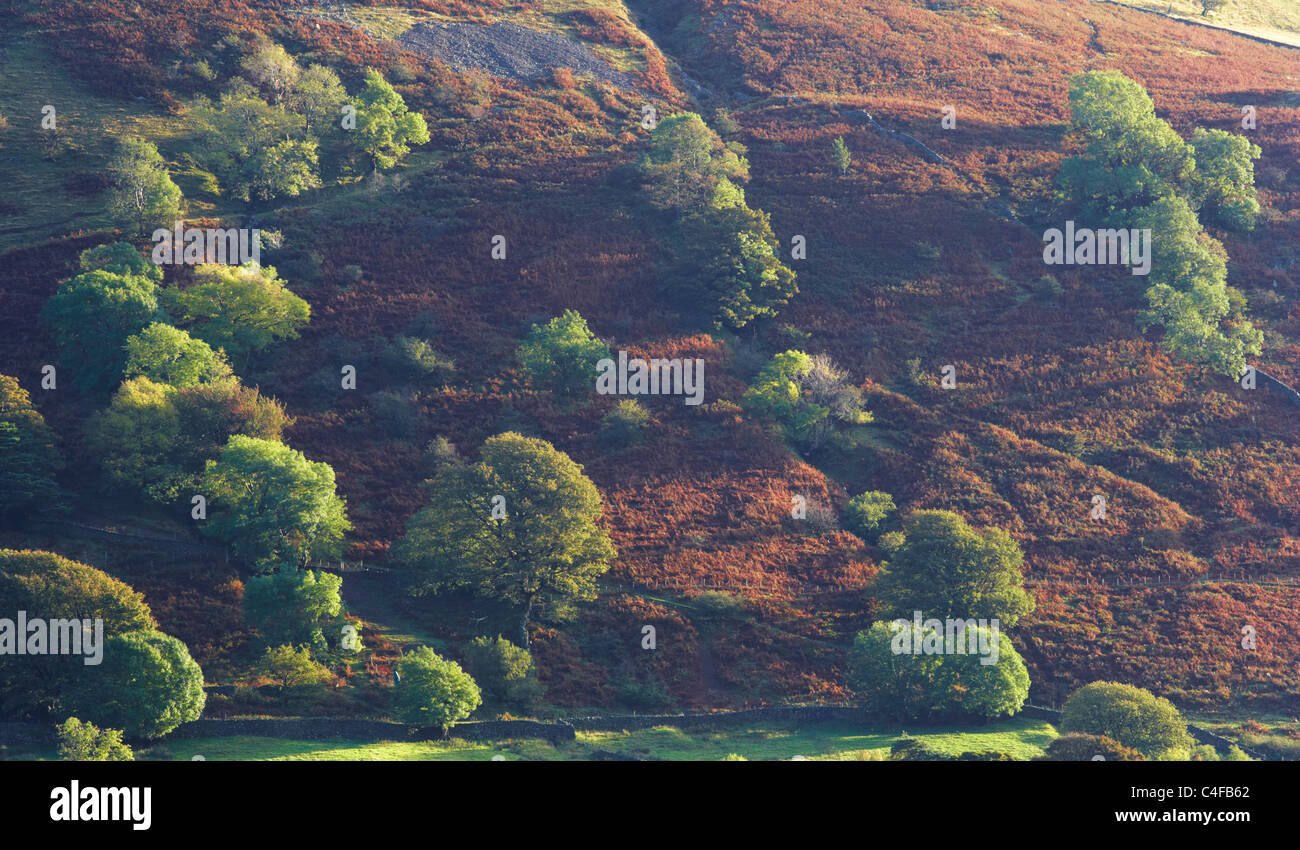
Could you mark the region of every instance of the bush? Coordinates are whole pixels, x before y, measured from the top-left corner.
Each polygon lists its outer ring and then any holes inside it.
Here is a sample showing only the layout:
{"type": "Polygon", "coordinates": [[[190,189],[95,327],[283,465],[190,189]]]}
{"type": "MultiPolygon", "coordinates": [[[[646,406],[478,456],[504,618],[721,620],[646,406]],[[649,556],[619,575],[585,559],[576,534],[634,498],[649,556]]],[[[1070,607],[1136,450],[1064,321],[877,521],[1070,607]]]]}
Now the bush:
{"type": "Polygon", "coordinates": [[[542,697],[542,689],[537,677],[531,653],[498,636],[494,638],[479,637],[469,643],[464,652],[466,668],[480,687],[485,705],[497,710],[505,709],[526,712],[535,707],[542,697]]]}
{"type": "Polygon", "coordinates": [[[703,612],[708,616],[719,617],[742,617],[745,613],[745,603],[743,599],[730,592],[718,590],[709,590],[701,593],[691,599],[690,603],[703,612]]]}
{"type": "Polygon", "coordinates": [[[1107,761],[1141,761],[1144,757],[1137,750],[1124,746],[1108,736],[1077,733],[1068,733],[1055,738],[1046,750],[1042,760],[1057,761],[1090,761],[1100,756],[1107,761]]]}
{"type": "Polygon", "coordinates": [[[161,737],[182,724],[200,718],[204,706],[203,673],[183,643],[175,638],[153,630],[140,630],[111,638],[104,643],[102,664],[86,670],[72,685],[64,706],[73,713],[104,725],[122,729],[130,736],[161,737]]]}
{"type": "Polygon", "coordinates": [[[427,647],[421,647],[402,657],[398,664],[399,681],[393,707],[394,717],[400,722],[421,727],[438,727],[445,728],[471,714],[482,702],[480,690],[473,678],[454,662],[441,657],[427,647]]]}
{"type": "Polygon", "coordinates": [[[648,410],[638,401],[628,399],[618,402],[602,419],[600,435],[603,440],[612,445],[624,446],[636,444],[640,442],[649,423],[650,417],[648,410]]]}
{"type": "Polygon", "coordinates": [[[383,359],[386,365],[400,376],[407,379],[431,379],[436,383],[444,383],[449,380],[455,371],[454,361],[440,353],[428,339],[398,335],[385,349],[383,359]]]}
{"type": "Polygon", "coordinates": [[[945,645],[945,634],[915,628],[909,621],[905,626],[877,621],[869,630],[859,633],[850,652],[849,683],[868,712],[900,719],[924,718],[934,715],[990,718],[1018,713],[1027,698],[1030,682],[1025,664],[1007,637],[988,628],[968,628],[951,646],[945,645]],[[972,636],[979,652],[970,652],[972,636]],[[997,659],[995,664],[982,663],[992,657],[997,659]],[[929,652],[914,652],[919,645],[929,652]]]}
{"type": "Polygon", "coordinates": [[[424,455],[426,461],[431,468],[435,470],[445,465],[460,465],[464,462],[453,443],[444,436],[440,435],[426,445],[424,455]]]}
{"type": "Polygon", "coordinates": [[[850,500],[845,511],[845,523],[850,529],[864,538],[876,530],[880,524],[897,508],[891,495],[882,491],[867,491],[850,500]]]}
{"type": "Polygon", "coordinates": [[[894,742],[891,747],[888,760],[893,761],[953,761],[952,757],[938,751],[928,745],[921,740],[905,736],[894,742]]]}
{"type": "Polygon", "coordinates": [[[283,645],[272,648],[267,648],[260,664],[260,672],[278,685],[281,689],[320,684],[329,681],[334,677],[325,666],[313,661],[310,651],[305,647],[296,648],[290,645],[283,645]]]}
{"type": "Polygon", "coordinates": [[[1170,750],[1191,748],[1192,740],[1186,731],[1186,722],[1172,703],[1143,689],[1119,683],[1099,681],[1084,686],[1071,695],[1063,707],[1061,731],[1076,732],[1110,737],[1124,746],[1133,748],[1149,758],[1156,758],[1170,750]]]}
{"type": "Polygon", "coordinates": [[[101,730],[92,724],[83,722],[75,717],[71,717],[57,727],[59,757],[66,761],[134,761],[134,754],[130,746],[122,742],[122,731],[114,729],[101,730]]]}
{"type": "Polygon", "coordinates": [[[998,620],[1002,629],[1009,628],[1034,609],[1034,599],[1023,589],[1022,565],[1024,556],[1017,543],[999,528],[973,529],[957,514],[946,511],[916,511],[905,517],[905,540],[882,567],[872,592],[893,615],[907,617],[919,609],[926,617],[998,620]]]}
{"type": "Polygon", "coordinates": [[[564,395],[585,395],[595,391],[598,361],[610,357],[610,347],[593,335],[583,317],[576,310],[566,310],[564,314],[541,326],[534,324],[526,338],[516,351],[521,373],[536,387],[544,391],[564,395]]]}
{"type": "Polygon", "coordinates": [[[338,629],[331,628],[338,623],[341,612],[341,577],[324,571],[288,570],[273,575],[253,578],[247,582],[244,597],[245,619],[256,628],[267,645],[308,644],[320,651],[326,651],[325,626],[330,625],[330,634],[338,634],[338,629]]]}

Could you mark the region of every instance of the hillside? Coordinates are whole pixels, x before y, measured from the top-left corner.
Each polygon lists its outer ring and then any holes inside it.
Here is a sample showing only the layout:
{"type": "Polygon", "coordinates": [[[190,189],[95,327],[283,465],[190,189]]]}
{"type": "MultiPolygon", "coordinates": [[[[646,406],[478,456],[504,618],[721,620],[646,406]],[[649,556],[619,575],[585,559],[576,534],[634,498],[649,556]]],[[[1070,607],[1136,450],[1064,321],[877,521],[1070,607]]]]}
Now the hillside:
{"type": "MultiPolygon", "coordinates": [[[[0,202],[0,372],[20,377],[69,455],[68,482],[93,481],[95,465],[78,435],[93,405],[73,392],[35,392],[57,345],[36,316],[86,248],[111,239],[95,180],[114,135],[136,132],[157,143],[196,217],[251,216],[285,236],[270,260],[312,308],[301,338],[250,360],[243,382],[281,400],[295,420],[285,440],[334,469],[353,524],[345,560],[381,568],[383,607],[343,589],[358,616],[459,646],[491,624],[508,633],[512,614],[459,598],[407,598],[408,574],[389,552],[425,499],[426,445],[441,435],[471,458],[486,438],[506,430],[542,437],[582,465],[604,499],[604,524],[618,553],[595,601],[540,610],[531,638],[547,701],[561,708],[679,709],[847,700],[846,650],[876,614],[869,588],[888,552],[828,519],[815,523],[791,519],[792,496],[837,514],[861,491],[888,491],[902,510],[945,509],[1008,532],[1024,550],[1024,575],[1038,608],[1013,634],[1032,678],[1031,702],[1058,705],[1075,687],[1102,678],[1143,686],[1189,710],[1295,712],[1300,688],[1294,627],[1300,620],[1300,430],[1288,401],[1177,360],[1136,323],[1143,297],[1124,271],[1058,268],[1059,297],[1042,297],[1042,232],[1060,217],[1053,182],[1067,150],[1069,76],[1115,68],[1144,85],[1162,116],[1186,138],[1195,126],[1238,130],[1244,105],[1256,107],[1260,225],[1248,234],[1214,230],[1267,344],[1254,366],[1291,386],[1300,386],[1300,102],[1300,52],[1103,2],[1021,0],[628,1],[297,3],[13,0],[0,4],[6,80],[0,87],[0,178],[15,189],[0,202]],[[430,125],[431,143],[416,148],[385,183],[355,179],[249,209],[208,191],[179,115],[190,97],[213,88],[190,67],[202,58],[217,68],[222,38],[265,31],[300,60],[330,64],[349,84],[377,66],[430,125]],[[779,242],[806,236],[807,259],[790,259],[800,291],[777,317],[734,332],[708,329],[660,293],[660,261],[675,235],[630,179],[647,103],[661,112],[728,110],[750,162],[749,204],[768,213],[779,242]],[[531,325],[577,309],[598,336],[635,357],[701,357],[707,364],[705,405],[648,397],[652,423],[642,445],[612,450],[599,437],[612,398],[572,410],[525,383],[514,350],[531,325]],[[794,347],[829,355],[853,377],[875,419],[862,454],[805,457],[737,405],[770,354],[794,347]],[[400,333],[427,336],[456,364],[446,386],[410,386],[384,362],[383,348],[400,333]],[[45,159],[28,135],[44,101],[58,106],[72,147],[45,159]],[[837,136],[852,150],[853,168],[841,176],[827,166],[837,136]],[[357,391],[339,389],[342,365],[358,365],[357,391]],[[658,651],[639,648],[645,624],[658,627],[658,651]],[[948,161],[939,164],[895,134],[908,134],[948,161]],[[938,388],[942,365],[955,365],[956,390],[938,388]],[[1089,518],[1094,494],[1106,495],[1108,519],[1089,518]],[[506,260],[489,258],[496,234],[507,237],[506,260]],[[1257,630],[1257,649],[1240,646],[1245,625],[1257,630]],[[956,128],[940,127],[947,105],[955,108],[956,128]]],[[[214,685],[236,680],[250,650],[232,631],[235,567],[211,563],[207,601],[182,592],[191,582],[130,567],[165,631],[184,636],[214,685]]],[[[141,508],[94,484],[76,490],[80,505],[128,524],[149,516],[186,535],[186,511],[141,508]]],[[[54,536],[40,545],[82,554],[54,536]]]]}

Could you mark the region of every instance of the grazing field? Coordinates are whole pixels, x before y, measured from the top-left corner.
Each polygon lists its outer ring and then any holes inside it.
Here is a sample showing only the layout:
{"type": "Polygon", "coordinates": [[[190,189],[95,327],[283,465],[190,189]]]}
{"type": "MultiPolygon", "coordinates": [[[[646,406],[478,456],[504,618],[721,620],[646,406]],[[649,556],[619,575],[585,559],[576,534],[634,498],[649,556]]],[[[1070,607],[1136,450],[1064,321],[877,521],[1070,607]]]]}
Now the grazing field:
{"type": "MultiPolygon", "coordinates": [[[[507,760],[587,760],[597,751],[639,758],[715,761],[734,753],[750,760],[880,760],[900,736],[901,729],[862,730],[830,724],[798,728],[778,727],[710,732],[686,731],[667,726],[632,732],[579,732],[575,743],[557,747],[537,741],[469,742],[405,742],[293,741],[253,737],[210,738],[161,743],[142,753],[141,758],[184,760],[200,754],[207,760],[257,760],[400,761],[491,760],[497,755],[507,760]]],[[[944,754],[956,756],[969,751],[991,750],[1008,753],[1019,760],[1037,757],[1057,733],[1046,722],[1018,719],[991,724],[985,729],[923,728],[906,731],[944,754]]]]}

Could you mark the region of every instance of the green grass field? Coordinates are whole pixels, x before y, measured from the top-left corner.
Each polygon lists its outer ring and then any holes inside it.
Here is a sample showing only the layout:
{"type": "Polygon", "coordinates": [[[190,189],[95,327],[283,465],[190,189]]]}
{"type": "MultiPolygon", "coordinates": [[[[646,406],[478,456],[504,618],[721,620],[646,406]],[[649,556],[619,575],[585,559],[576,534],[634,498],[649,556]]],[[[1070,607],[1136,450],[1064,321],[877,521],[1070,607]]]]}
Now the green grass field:
{"type": "MultiPolygon", "coordinates": [[[[192,760],[197,754],[207,760],[339,761],[455,761],[510,760],[586,760],[597,750],[655,759],[678,761],[718,761],[733,753],[751,760],[876,760],[884,757],[904,731],[896,728],[862,729],[837,723],[798,728],[776,725],[746,730],[688,731],[666,726],[630,732],[581,732],[573,743],[557,747],[535,740],[488,742],[411,742],[301,741],[247,736],[165,741],[136,753],[139,760],[192,760]]],[[[950,756],[973,750],[995,750],[1009,753],[1021,760],[1039,756],[1057,733],[1051,725],[1040,720],[1014,719],[975,729],[938,727],[908,732],[950,756]]],[[[8,758],[53,758],[54,753],[10,753],[3,753],[8,758]]]]}

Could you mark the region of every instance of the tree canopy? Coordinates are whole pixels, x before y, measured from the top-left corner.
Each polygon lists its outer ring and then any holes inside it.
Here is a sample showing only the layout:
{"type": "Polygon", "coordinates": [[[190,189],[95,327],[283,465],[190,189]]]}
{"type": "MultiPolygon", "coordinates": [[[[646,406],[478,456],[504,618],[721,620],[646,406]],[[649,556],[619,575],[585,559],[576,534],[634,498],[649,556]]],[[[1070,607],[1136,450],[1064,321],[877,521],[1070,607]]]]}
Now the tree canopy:
{"type": "Polygon", "coordinates": [[[156,382],[180,388],[232,378],[231,368],[221,353],[213,350],[207,343],[193,338],[184,331],[163,323],[154,323],[126,341],[127,358],[123,374],[128,379],[141,376],[156,382]]]}
{"type": "Polygon", "coordinates": [[[199,719],[206,701],[202,671],[182,642],[175,638],[153,630],[140,630],[118,635],[106,640],[102,664],[89,667],[72,682],[65,703],[65,710],[99,725],[122,729],[128,736],[161,737],[182,724],[199,719]]]}
{"type": "Polygon", "coordinates": [[[10,525],[29,515],[46,511],[60,504],[60,488],[54,476],[63,468],[63,459],[56,447],[54,433],[31,403],[29,394],[10,376],[0,374],[0,527],[10,525]]]}
{"type": "Polygon", "coordinates": [[[93,415],[86,425],[86,443],[112,481],[163,504],[197,493],[207,461],[216,457],[230,436],[235,434],[277,441],[290,421],[279,403],[230,379],[179,388],[140,377],[124,381],[106,408],[93,415]]]}
{"type": "MultiPolygon", "coordinates": [[[[10,618],[18,611],[26,611],[46,619],[103,619],[103,638],[138,630],[156,628],[156,623],[142,595],[126,584],[91,566],[44,551],[0,549],[0,611],[10,618]]],[[[68,655],[32,655],[17,657],[11,654],[0,654],[0,714],[7,718],[38,717],[55,706],[71,681],[88,668],[80,657],[68,655]]]]}
{"type": "Polygon", "coordinates": [[[919,610],[925,618],[998,619],[1001,628],[1010,628],[1034,609],[1034,600],[1023,588],[1021,548],[1004,531],[994,528],[974,530],[957,514],[946,511],[926,510],[913,512],[904,518],[905,540],[882,567],[872,592],[893,616],[909,617],[919,610]]]}
{"type": "Polygon", "coordinates": [[[1088,72],[1071,77],[1069,93],[1072,127],[1085,144],[1082,155],[1069,158],[1062,165],[1058,182],[1084,215],[1103,225],[1150,230],[1153,254],[1147,293],[1149,308],[1141,316],[1142,325],[1160,325],[1165,331],[1162,345],[1172,353],[1236,379],[1243,371],[1248,356],[1261,353],[1263,334],[1244,318],[1230,316],[1226,250],[1204,231],[1197,210],[1236,230],[1252,230],[1260,210],[1254,185],[1254,162],[1261,154],[1260,148],[1243,137],[1220,130],[1195,129],[1191,142],[1184,141],[1168,123],[1157,116],[1152,99],[1140,85],[1116,70],[1088,72]]]}
{"type": "Polygon", "coordinates": [[[1144,689],[1121,683],[1098,681],[1080,688],[1069,697],[1062,709],[1061,732],[1105,736],[1150,758],[1155,758],[1170,752],[1189,748],[1193,742],[1187,731],[1186,722],[1176,708],[1169,700],[1155,696],[1144,689]]]}
{"type": "Polygon", "coordinates": [[[107,392],[121,377],[127,358],[125,347],[127,339],[164,317],[159,307],[157,285],[151,277],[96,270],[84,272],[62,283],[43,308],[41,316],[51,327],[59,347],[61,364],[72,373],[72,383],[84,391],[107,392]]]}
{"type": "Polygon", "coordinates": [[[364,87],[357,97],[357,134],[359,138],[359,147],[370,156],[376,169],[389,169],[408,153],[411,145],[426,144],[431,138],[424,118],[421,114],[409,111],[404,100],[376,69],[366,69],[364,87]]]}
{"type": "Polygon", "coordinates": [[[481,703],[481,693],[473,678],[454,662],[443,658],[427,647],[422,646],[402,657],[397,666],[399,679],[393,706],[393,716],[401,722],[420,727],[447,727],[472,713],[481,703]]]}
{"type": "Polygon", "coordinates": [[[240,266],[206,264],[195,267],[193,284],[183,289],[171,287],[163,291],[161,299],[177,325],[215,349],[221,349],[236,362],[242,362],[251,352],[260,350],[280,340],[297,339],[299,330],[309,322],[310,308],[307,302],[288,289],[273,267],[261,267],[251,263],[240,266]]]}
{"type": "MultiPolygon", "coordinates": [[[[962,634],[967,648],[973,645],[990,648],[989,656],[966,652],[916,653],[898,650],[898,625],[878,621],[868,630],[857,634],[850,656],[850,684],[866,709],[881,716],[902,719],[923,718],[930,715],[950,715],[989,718],[1016,714],[1028,698],[1030,681],[1026,666],[1007,636],[985,627],[967,628],[962,634]],[[982,663],[995,656],[997,663],[982,663]]],[[[903,628],[911,632],[910,640],[918,644],[927,639],[941,644],[945,635],[914,628],[910,621],[903,628]]]]}
{"type": "Polygon", "coordinates": [[[108,195],[108,206],[115,222],[137,234],[148,233],[158,227],[169,227],[180,217],[179,208],[182,193],[170,177],[164,161],[154,144],[136,136],[128,136],[119,140],[116,153],[109,161],[106,171],[112,186],[108,195]]]}
{"type": "Polygon", "coordinates": [[[606,572],[616,553],[606,531],[599,524],[602,507],[600,493],[575,462],[543,440],[507,433],[487,439],[473,465],[447,465],[439,469],[429,486],[430,504],[409,519],[405,538],[395,547],[398,559],[425,572],[429,589],[463,588],[522,607],[520,645],[528,647],[528,620],[534,602],[545,598],[592,598],[598,577],[606,572]]]}
{"type": "Polygon", "coordinates": [[[346,503],[335,491],[335,473],[327,463],[308,461],[302,453],[278,442],[233,434],[218,459],[208,461],[202,485],[213,510],[205,530],[229,543],[235,556],[259,569],[268,570],[283,566],[305,566],[314,558],[338,557],[344,534],[352,527],[346,516],[346,503]]]}
{"type": "Polygon", "coordinates": [[[610,357],[610,347],[591,332],[582,316],[577,311],[569,309],[544,325],[533,325],[528,335],[516,352],[521,371],[534,386],[553,393],[572,394],[588,394],[594,392],[598,360],[610,357]]]}

